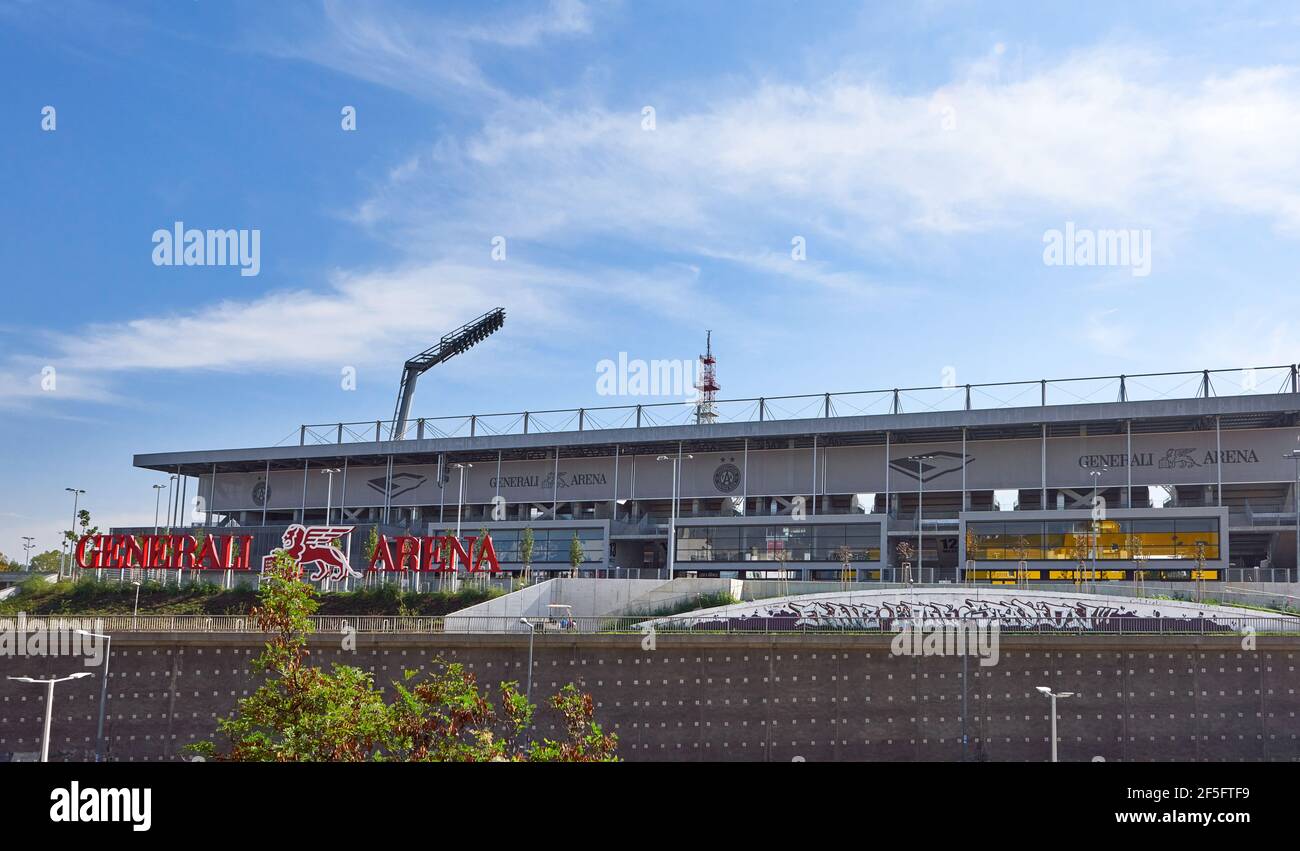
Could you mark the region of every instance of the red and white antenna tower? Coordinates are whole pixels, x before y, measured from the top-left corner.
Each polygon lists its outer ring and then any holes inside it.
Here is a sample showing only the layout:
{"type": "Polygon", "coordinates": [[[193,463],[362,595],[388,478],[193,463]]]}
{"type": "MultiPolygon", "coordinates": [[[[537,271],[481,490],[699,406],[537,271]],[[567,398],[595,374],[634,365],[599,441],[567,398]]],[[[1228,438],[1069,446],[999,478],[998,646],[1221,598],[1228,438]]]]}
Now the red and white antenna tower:
{"type": "Polygon", "coordinates": [[[716,394],[720,389],[716,377],[716,361],[711,352],[711,329],[706,334],[706,353],[699,357],[700,365],[699,383],[694,386],[700,392],[696,407],[696,424],[710,424],[714,422],[718,415],[716,408],[716,394]]]}

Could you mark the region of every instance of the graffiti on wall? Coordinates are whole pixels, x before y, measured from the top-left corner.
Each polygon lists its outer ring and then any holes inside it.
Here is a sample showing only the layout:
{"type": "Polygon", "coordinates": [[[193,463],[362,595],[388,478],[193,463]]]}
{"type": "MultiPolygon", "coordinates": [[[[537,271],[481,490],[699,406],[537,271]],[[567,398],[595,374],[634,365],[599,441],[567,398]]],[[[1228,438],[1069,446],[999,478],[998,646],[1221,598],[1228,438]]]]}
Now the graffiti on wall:
{"type": "Polygon", "coordinates": [[[1149,601],[1059,596],[1035,598],[1021,595],[998,598],[963,597],[955,595],[950,599],[910,599],[902,597],[847,595],[841,598],[811,597],[780,599],[673,617],[667,620],[674,626],[685,626],[695,629],[813,629],[893,631],[915,622],[936,623],[982,620],[996,621],[1005,629],[1082,630],[1107,630],[1144,621],[1177,620],[1179,627],[1220,631],[1236,629],[1238,615],[1190,605],[1167,605],[1167,601],[1149,601]]]}

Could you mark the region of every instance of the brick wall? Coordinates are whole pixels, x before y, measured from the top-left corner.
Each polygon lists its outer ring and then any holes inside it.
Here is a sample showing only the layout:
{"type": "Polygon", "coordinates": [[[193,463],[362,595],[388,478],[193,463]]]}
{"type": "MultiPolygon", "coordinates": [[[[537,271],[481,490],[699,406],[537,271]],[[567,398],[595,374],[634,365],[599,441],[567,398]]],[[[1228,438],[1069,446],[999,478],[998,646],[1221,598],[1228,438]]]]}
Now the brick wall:
{"type": "MultiPolygon", "coordinates": [[[[1259,637],[1255,651],[1244,651],[1237,637],[1080,636],[1002,637],[999,664],[987,668],[960,658],[892,656],[887,636],[657,636],[655,650],[642,649],[642,635],[537,635],[534,648],[534,700],[538,702],[571,680],[597,700],[597,719],[620,737],[620,755],[627,760],[961,760],[963,681],[966,691],[970,759],[1041,760],[1049,753],[1048,701],[1034,690],[1039,684],[1078,695],[1059,702],[1062,760],[1300,760],[1300,639],[1259,637]]],[[[216,720],[256,686],[250,663],[263,646],[255,636],[139,633],[114,637],[105,748],[112,760],[181,759],[184,744],[213,736],[216,720]]],[[[528,636],[362,635],[353,651],[343,651],[341,637],[316,637],[312,644],[315,662],[360,665],[385,684],[437,657],[464,663],[484,683],[526,679],[528,636]]],[[[51,758],[88,758],[94,749],[101,680],[96,676],[56,686],[51,758]]],[[[40,750],[45,688],[0,679],[0,760],[40,750]]],[[[0,675],[46,676],[90,669],[71,658],[0,658],[0,675]]],[[[540,726],[549,735],[555,718],[545,712],[540,726]]]]}

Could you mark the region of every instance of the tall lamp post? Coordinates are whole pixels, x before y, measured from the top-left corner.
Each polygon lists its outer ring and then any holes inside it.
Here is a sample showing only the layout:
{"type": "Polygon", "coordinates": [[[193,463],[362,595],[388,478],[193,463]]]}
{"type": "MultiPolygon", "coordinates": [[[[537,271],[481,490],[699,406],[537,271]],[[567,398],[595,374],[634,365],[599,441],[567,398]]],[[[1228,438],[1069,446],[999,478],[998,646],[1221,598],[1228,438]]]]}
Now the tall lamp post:
{"type": "Polygon", "coordinates": [[[1296,551],[1296,580],[1300,582],[1300,448],[1283,455],[1283,458],[1295,461],[1296,473],[1295,488],[1293,492],[1293,503],[1296,509],[1296,529],[1295,533],[1296,551]]]}
{"type": "Polygon", "coordinates": [[[23,536],[23,545],[25,552],[25,560],[24,569],[26,572],[30,572],[30,554],[31,550],[34,546],[34,537],[27,536],[23,536]]]}
{"type": "MultiPolygon", "coordinates": [[[[327,500],[325,522],[326,526],[331,523],[332,499],[332,483],[333,475],[342,471],[337,468],[324,468],[320,472],[328,476],[327,485],[327,500]]],[[[322,582],[323,589],[331,583],[330,578],[324,578],[322,582]]]]}
{"type": "Polygon", "coordinates": [[[1057,737],[1057,716],[1056,701],[1059,697],[1063,699],[1074,696],[1073,692],[1053,693],[1049,687],[1040,686],[1035,689],[1050,699],[1051,727],[1051,762],[1058,762],[1057,737]]]}
{"type": "Polygon", "coordinates": [[[137,580],[132,583],[136,588],[133,612],[132,630],[135,631],[137,627],[139,596],[142,583],[137,580]]]}
{"type": "Polygon", "coordinates": [[[927,454],[909,456],[908,460],[917,463],[918,498],[917,525],[918,529],[917,554],[917,581],[923,581],[923,551],[922,528],[923,498],[923,488],[924,484],[923,473],[923,462],[934,459],[934,455],[927,454]]]}
{"type": "MultiPolygon", "coordinates": [[[[464,477],[466,469],[472,468],[473,464],[465,463],[455,463],[449,466],[459,470],[457,511],[456,518],[456,541],[458,546],[461,539],[461,533],[462,511],[464,491],[464,477]]],[[[459,570],[454,575],[453,591],[459,584],[459,570]]],[[[452,551],[453,560],[456,551],[453,546],[452,551]]]]}
{"type": "Polygon", "coordinates": [[[45,679],[26,677],[6,677],[10,680],[29,683],[42,683],[47,685],[46,716],[45,714],[41,762],[49,762],[49,746],[52,716],[52,707],[55,684],[63,682],[82,678],[93,675],[89,672],[78,672],[66,677],[60,678],[45,679]]]}
{"type": "Polygon", "coordinates": [[[111,658],[111,635],[94,633],[86,630],[77,630],[78,634],[107,640],[107,644],[102,675],[101,692],[96,742],[95,762],[103,762],[103,745],[106,699],[109,671],[109,662],[111,658]]]}
{"type": "MultiPolygon", "coordinates": [[[[72,576],[72,571],[71,567],[76,535],[76,525],[78,514],[78,504],[79,496],[85,493],[85,490],[68,487],[65,491],[74,493],[74,507],[72,521],[71,532],[73,539],[68,541],[67,549],[68,553],[67,564],[68,562],[68,575],[72,576]]],[[[60,576],[62,576],[63,566],[61,563],[60,572],[60,576]]]]}
{"type": "Polygon", "coordinates": [[[1099,495],[1099,481],[1102,474],[1108,471],[1108,467],[1103,466],[1102,470],[1091,470],[1090,475],[1093,480],[1093,494],[1091,514],[1091,521],[1092,543],[1091,549],[1093,592],[1096,593],[1097,565],[1097,552],[1099,537],[1098,499],[1099,495]]]}
{"type": "Polygon", "coordinates": [[[668,579],[673,579],[675,566],[675,540],[676,532],[675,523],[677,518],[678,504],[679,470],[679,460],[690,460],[694,456],[690,454],[686,454],[679,457],[660,455],[655,459],[661,462],[666,461],[670,462],[672,471],[671,484],[671,497],[668,550],[668,579]]]}

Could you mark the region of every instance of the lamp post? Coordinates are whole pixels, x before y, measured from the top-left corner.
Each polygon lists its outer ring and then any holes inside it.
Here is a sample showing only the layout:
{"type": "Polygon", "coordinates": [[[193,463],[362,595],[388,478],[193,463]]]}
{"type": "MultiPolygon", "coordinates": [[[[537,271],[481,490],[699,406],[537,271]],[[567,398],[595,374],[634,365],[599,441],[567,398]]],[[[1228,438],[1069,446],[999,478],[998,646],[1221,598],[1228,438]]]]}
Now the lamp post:
{"type": "Polygon", "coordinates": [[[26,572],[30,572],[30,554],[31,550],[34,546],[34,538],[29,536],[23,536],[23,545],[25,552],[25,560],[24,569],[26,572]]]}
{"type": "Polygon", "coordinates": [[[133,611],[133,615],[132,630],[135,631],[137,627],[138,609],[139,596],[142,583],[137,580],[132,583],[136,589],[134,606],[133,611]]]}
{"type": "Polygon", "coordinates": [[[909,456],[908,460],[913,461],[917,464],[918,498],[917,524],[918,528],[917,555],[917,575],[918,581],[923,581],[923,551],[922,528],[923,498],[923,461],[932,460],[935,456],[927,454],[909,456]]]}
{"type": "MultiPolygon", "coordinates": [[[[459,471],[457,511],[456,520],[456,529],[455,533],[457,546],[461,539],[461,532],[462,510],[464,490],[464,477],[466,468],[472,468],[473,464],[461,463],[456,463],[449,465],[459,471]]],[[[459,569],[454,575],[453,591],[458,586],[459,582],[459,569]]],[[[454,560],[456,551],[455,547],[452,547],[452,556],[454,560]]]]}
{"type": "Polygon", "coordinates": [[[1295,461],[1296,477],[1293,493],[1293,504],[1296,510],[1296,526],[1295,537],[1297,566],[1296,567],[1296,579],[1300,582],[1300,449],[1296,449],[1283,455],[1283,458],[1295,461]]]}
{"type": "Polygon", "coordinates": [[[671,479],[671,499],[669,525],[668,558],[668,578],[672,580],[675,567],[675,525],[678,507],[679,467],[679,460],[690,460],[694,456],[690,454],[686,454],[679,457],[661,455],[657,456],[656,461],[667,461],[671,463],[672,474],[671,479]]]}
{"type": "MultiPolygon", "coordinates": [[[[325,520],[325,524],[329,525],[331,521],[332,499],[332,483],[333,475],[342,471],[337,468],[324,468],[320,472],[328,476],[327,485],[327,500],[325,520]]],[[[331,584],[331,580],[325,577],[322,581],[323,589],[331,584]]]]}
{"type": "Polygon", "coordinates": [[[41,762],[49,762],[49,745],[52,716],[52,706],[55,684],[57,683],[91,676],[91,672],[78,672],[66,677],[45,679],[26,677],[6,677],[8,679],[20,682],[33,683],[42,683],[47,685],[46,716],[45,714],[41,762]]]}
{"type": "Polygon", "coordinates": [[[1073,692],[1053,693],[1049,687],[1039,685],[1036,690],[1050,699],[1051,725],[1051,762],[1058,762],[1057,739],[1057,717],[1056,702],[1057,698],[1068,698],[1074,696],[1073,692]]]}
{"type": "Polygon", "coordinates": [[[1102,518],[1098,518],[1099,502],[1099,481],[1102,474],[1108,471],[1108,467],[1103,466],[1101,470],[1091,470],[1090,475],[1093,480],[1093,494],[1091,514],[1091,524],[1092,540],[1091,550],[1093,590],[1096,593],[1097,563],[1097,552],[1099,537],[1099,520],[1104,518],[1104,511],[1102,518]]]}
{"type": "Polygon", "coordinates": [[[529,628],[529,645],[528,668],[526,690],[526,701],[531,703],[531,688],[533,672],[533,643],[536,630],[534,625],[527,618],[521,617],[520,622],[529,628]]]}
{"type": "MultiPolygon", "coordinates": [[[[68,553],[68,575],[72,575],[71,565],[76,536],[76,525],[78,513],[78,504],[79,496],[85,493],[85,490],[68,487],[65,491],[74,493],[74,509],[71,529],[72,539],[68,541],[67,549],[68,553]]],[[[60,576],[62,576],[63,565],[61,562],[60,571],[60,576]]]]}
{"type": "Polygon", "coordinates": [[[76,630],[79,635],[107,639],[107,643],[104,664],[96,742],[95,762],[102,762],[102,756],[106,699],[109,671],[109,662],[111,658],[111,635],[99,634],[84,630],[76,630]]]}

